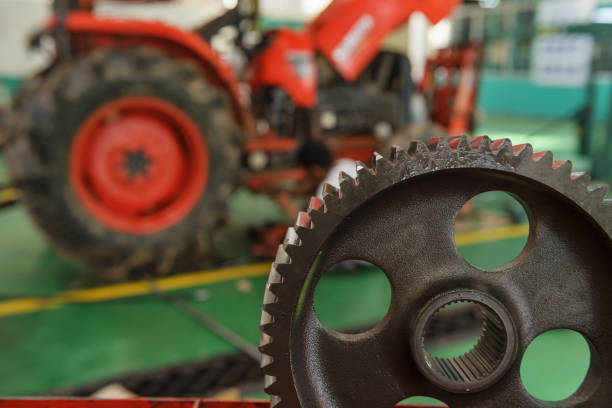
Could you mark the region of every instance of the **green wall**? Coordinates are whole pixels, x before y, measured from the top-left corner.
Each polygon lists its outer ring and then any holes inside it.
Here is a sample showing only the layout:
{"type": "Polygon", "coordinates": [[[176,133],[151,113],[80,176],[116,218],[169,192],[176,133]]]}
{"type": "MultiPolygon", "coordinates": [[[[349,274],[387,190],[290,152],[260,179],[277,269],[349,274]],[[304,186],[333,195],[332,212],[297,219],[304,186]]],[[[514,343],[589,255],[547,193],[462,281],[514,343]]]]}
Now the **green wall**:
{"type": "MultiPolygon", "coordinates": [[[[505,76],[487,73],[483,73],[481,77],[478,102],[479,108],[488,113],[554,118],[562,118],[569,117],[584,105],[587,95],[586,88],[569,88],[540,86],[533,83],[528,74],[505,76]]],[[[609,104],[612,93],[612,79],[600,76],[595,82],[595,93],[594,118],[596,122],[604,122],[609,115],[609,104]]]]}

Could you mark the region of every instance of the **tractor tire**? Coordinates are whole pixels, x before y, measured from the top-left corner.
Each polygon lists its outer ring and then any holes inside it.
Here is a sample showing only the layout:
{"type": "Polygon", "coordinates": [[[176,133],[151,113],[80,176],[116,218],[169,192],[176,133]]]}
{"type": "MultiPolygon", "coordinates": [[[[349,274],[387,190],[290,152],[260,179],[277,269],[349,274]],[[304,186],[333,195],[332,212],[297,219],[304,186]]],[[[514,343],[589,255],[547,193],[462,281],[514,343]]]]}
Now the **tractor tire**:
{"type": "Polygon", "coordinates": [[[210,85],[194,65],[174,59],[152,50],[140,49],[96,51],[70,62],[60,63],[43,78],[38,77],[24,87],[24,93],[16,98],[5,151],[9,171],[19,187],[27,209],[53,243],[61,252],[81,260],[87,265],[114,278],[123,278],[132,272],[165,273],[179,260],[193,259],[211,251],[210,233],[227,217],[227,200],[240,181],[241,134],[233,119],[231,106],[224,92],[210,85]]]}

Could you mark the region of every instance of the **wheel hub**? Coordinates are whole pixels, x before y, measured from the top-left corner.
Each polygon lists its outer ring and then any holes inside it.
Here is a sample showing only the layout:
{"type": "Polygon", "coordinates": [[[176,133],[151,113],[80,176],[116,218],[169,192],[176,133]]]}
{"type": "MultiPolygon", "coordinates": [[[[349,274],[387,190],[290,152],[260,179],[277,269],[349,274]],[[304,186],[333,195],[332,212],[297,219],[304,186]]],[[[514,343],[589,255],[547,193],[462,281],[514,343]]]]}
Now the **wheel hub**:
{"type": "Polygon", "coordinates": [[[146,154],[142,148],[137,150],[131,151],[126,151],[125,154],[124,168],[132,179],[141,176],[146,176],[149,170],[152,161],[146,154]]]}
{"type": "Polygon", "coordinates": [[[72,184],[77,195],[86,209],[102,223],[114,229],[131,233],[150,233],[169,227],[186,216],[203,194],[208,177],[208,155],[203,136],[192,120],[175,106],[160,99],[149,97],[127,97],[110,102],[94,111],[78,131],[71,148],[70,171],[72,184]]]}
{"type": "Polygon", "coordinates": [[[444,293],[430,300],[423,308],[416,319],[412,332],[411,347],[414,359],[420,372],[433,383],[441,388],[451,392],[467,393],[483,390],[496,383],[512,364],[516,353],[517,337],[512,319],[505,307],[498,300],[483,292],[470,289],[464,289],[444,293]],[[470,304],[478,306],[481,331],[477,344],[469,351],[459,356],[448,358],[433,357],[426,348],[425,338],[437,314],[445,308],[461,304],[470,304]]]}

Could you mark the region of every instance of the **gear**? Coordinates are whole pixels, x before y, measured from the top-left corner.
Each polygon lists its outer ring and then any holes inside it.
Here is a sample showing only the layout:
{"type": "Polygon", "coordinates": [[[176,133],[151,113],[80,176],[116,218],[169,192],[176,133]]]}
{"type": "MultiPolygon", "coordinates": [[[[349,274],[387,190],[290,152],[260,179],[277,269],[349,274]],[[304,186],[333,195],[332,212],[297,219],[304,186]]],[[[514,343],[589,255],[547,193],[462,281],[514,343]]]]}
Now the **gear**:
{"type": "Polygon", "coordinates": [[[290,228],[272,266],[264,298],[261,325],[262,366],[273,407],[392,407],[399,401],[415,395],[427,395],[444,401],[452,407],[543,407],[551,405],[529,396],[520,380],[520,359],[533,338],[546,331],[563,327],[581,332],[591,345],[591,368],[582,386],[571,398],[554,404],[561,407],[603,407],[612,399],[612,264],[612,203],[604,201],[607,189],[590,187],[588,174],[572,175],[570,161],[554,162],[550,152],[533,153],[531,145],[512,146],[509,140],[491,140],[486,136],[469,139],[465,137],[412,143],[406,150],[393,147],[389,160],[375,153],[372,169],[359,162],[357,179],[341,174],[339,191],[326,184],[323,200],[312,198],[307,212],[300,213],[294,228],[290,228]],[[514,261],[489,273],[472,266],[460,257],[453,240],[453,222],[461,206],[475,194],[498,189],[515,195],[525,207],[530,223],[529,238],[523,251],[514,261]],[[322,326],[312,307],[314,290],[323,273],[341,260],[362,259],[380,267],[390,281],[393,293],[389,310],[383,321],[362,334],[342,334],[322,326]],[[453,302],[470,302],[479,306],[483,314],[483,334],[473,350],[455,359],[434,359],[424,351],[422,336],[428,321],[441,307],[453,302]]]}

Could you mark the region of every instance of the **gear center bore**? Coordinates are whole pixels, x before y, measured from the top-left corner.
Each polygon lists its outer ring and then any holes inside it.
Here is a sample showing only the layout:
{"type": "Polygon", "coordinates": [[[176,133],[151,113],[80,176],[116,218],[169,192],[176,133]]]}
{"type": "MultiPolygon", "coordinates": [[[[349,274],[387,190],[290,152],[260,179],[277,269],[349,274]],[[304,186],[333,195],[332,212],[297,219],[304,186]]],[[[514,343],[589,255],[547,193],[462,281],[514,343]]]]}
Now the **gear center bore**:
{"type": "Polygon", "coordinates": [[[425,305],[418,315],[415,323],[411,341],[412,351],[418,368],[427,379],[447,391],[458,393],[468,393],[482,390],[496,383],[505,373],[512,364],[516,355],[517,339],[515,327],[508,312],[502,304],[491,296],[479,291],[468,289],[463,289],[444,293],[433,298],[425,305]],[[426,348],[426,336],[440,311],[455,304],[470,304],[476,306],[481,329],[481,334],[475,346],[465,353],[455,357],[447,358],[433,356],[426,348]]]}
{"type": "Polygon", "coordinates": [[[128,173],[130,178],[134,178],[138,176],[142,176],[146,175],[148,171],[152,161],[141,148],[133,151],[127,151],[125,154],[125,158],[123,164],[124,168],[128,173]]]}

